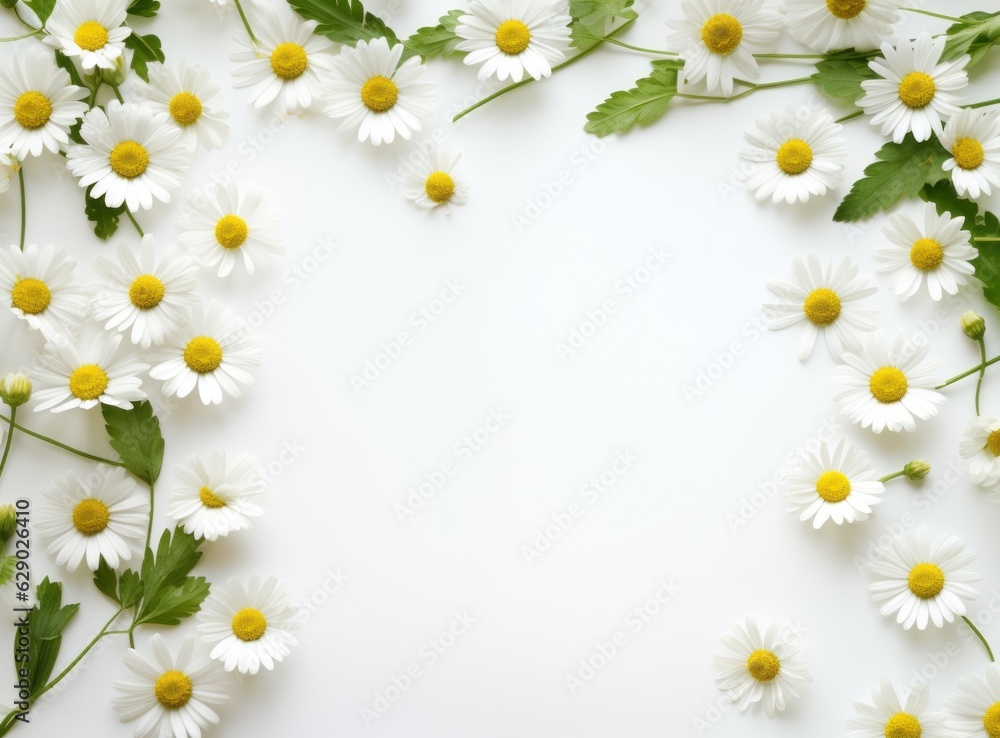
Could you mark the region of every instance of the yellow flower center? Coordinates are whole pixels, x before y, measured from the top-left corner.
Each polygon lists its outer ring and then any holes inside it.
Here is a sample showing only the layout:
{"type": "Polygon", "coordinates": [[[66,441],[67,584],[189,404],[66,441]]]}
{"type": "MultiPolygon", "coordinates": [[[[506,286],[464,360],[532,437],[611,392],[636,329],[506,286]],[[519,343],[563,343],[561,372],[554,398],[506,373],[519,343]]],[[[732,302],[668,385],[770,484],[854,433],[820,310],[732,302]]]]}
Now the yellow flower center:
{"type": "Polygon", "coordinates": [[[176,123],[181,126],[190,126],[198,121],[202,114],[203,108],[200,99],[196,96],[188,92],[179,92],[172,97],[169,103],[169,112],[176,123]]]}
{"type": "Polygon", "coordinates": [[[95,21],[86,21],[79,26],[74,35],[74,42],[82,49],[89,51],[96,51],[103,48],[109,42],[109,37],[108,30],[102,25],[95,21]]]}
{"type": "Polygon", "coordinates": [[[141,275],[134,280],[129,290],[129,297],[133,305],[141,310],[148,310],[157,307],[165,295],[165,287],[161,280],[152,275],[141,275]]]}
{"type": "Polygon", "coordinates": [[[205,336],[200,336],[191,339],[185,348],[183,356],[185,363],[191,370],[201,374],[212,372],[222,364],[223,352],[219,343],[212,338],[205,336]]]}
{"type": "Polygon", "coordinates": [[[146,170],[149,164],[149,156],[147,150],[139,143],[129,140],[117,144],[110,153],[110,165],[113,171],[121,177],[127,179],[134,179],[142,175],[146,170]]]}
{"type": "Polygon", "coordinates": [[[743,34],[743,28],[740,22],[733,16],[725,13],[719,13],[710,17],[704,24],[701,31],[701,38],[704,44],[711,52],[722,55],[729,55],[738,47],[742,40],[743,34]]]}
{"type": "Polygon", "coordinates": [[[399,91],[397,86],[391,79],[378,75],[367,80],[362,87],[361,94],[363,103],[374,112],[383,113],[392,108],[396,103],[399,91]]]}
{"type": "Polygon", "coordinates": [[[14,103],[14,116],[16,120],[22,127],[33,130],[44,126],[49,120],[53,111],[52,103],[43,93],[36,91],[28,91],[21,94],[14,103]]]}
{"type": "Polygon", "coordinates": [[[897,402],[905,396],[908,389],[908,384],[905,374],[896,367],[886,366],[878,369],[871,375],[869,385],[871,393],[879,403],[887,404],[897,402]]]}
{"type": "Polygon", "coordinates": [[[527,25],[518,20],[508,20],[500,25],[497,29],[495,36],[496,45],[502,52],[508,55],[517,55],[523,52],[530,44],[531,34],[527,25]]]}
{"type": "Polygon", "coordinates": [[[925,108],[933,99],[936,92],[936,84],[931,76],[923,72],[914,71],[906,75],[899,85],[899,99],[910,108],[925,108]]]}
{"type": "Polygon", "coordinates": [[[266,619],[260,611],[254,608],[243,608],[234,615],[232,622],[232,629],[234,634],[244,642],[255,641],[261,638],[266,631],[267,623],[266,619]]]}
{"type": "Polygon", "coordinates": [[[95,499],[84,499],[75,506],[72,514],[73,524],[78,531],[85,535],[93,535],[101,532],[106,528],[110,520],[110,510],[102,501],[95,499]]]}
{"type": "Polygon", "coordinates": [[[842,473],[838,471],[827,471],[822,474],[817,481],[816,486],[816,490],[819,497],[828,502],[835,503],[843,501],[850,495],[851,489],[851,485],[849,479],[842,473]]]}
{"type": "Polygon", "coordinates": [[[203,486],[198,493],[201,501],[204,506],[213,509],[221,508],[226,506],[226,502],[215,494],[214,492],[207,487],[203,486]]]}
{"type": "Polygon", "coordinates": [[[180,671],[170,670],[162,674],[155,683],[154,692],[157,700],[164,708],[175,709],[182,707],[190,700],[193,690],[193,686],[189,677],[180,671]]]}
{"type": "Polygon", "coordinates": [[[884,731],[885,738],[921,738],[922,732],[922,728],[919,721],[915,716],[902,712],[894,714],[887,722],[884,731]]]}
{"type": "Polygon", "coordinates": [[[221,218],[217,223],[215,229],[215,237],[220,246],[230,250],[238,248],[244,244],[247,239],[249,234],[249,230],[247,222],[242,218],[232,214],[228,214],[221,218]]]}
{"type": "Polygon", "coordinates": [[[448,173],[441,171],[435,171],[428,176],[425,183],[425,191],[428,197],[434,202],[439,204],[448,202],[454,194],[456,186],[454,180],[448,173]]]}
{"type": "Polygon", "coordinates": [[[942,264],[944,257],[943,249],[939,241],[929,238],[921,238],[915,242],[911,248],[910,255],[910,259],[913,266],[922,271],[931,271],[936,269],[942,264]]]}
{"type": "Polygon", "coordinates": [[[12,307],[16,308],[29,315],[36,315],[45,311],[51,302],[51,291],[45,283],[35,278],[24,278],[17,281],[12,290],[12,307]]]}
{"type": "Polygon", "coordinates": [[[817,325],[829,325],[836,321],[841,312],[841,300],[835,292],[827,288],[818,288],[810,293],[805,299],[803,308],[808,320],[817,325]]]}
{"type": "Polygon", "coordinates": [[[748,658],[747,663],[747,670],[754,679],[760,682],[770,682],[776,678],[780,670],[780,662],[773,652],[763,649],[759,649],[752,652],[748,658]]]}
{"type": "Polygon", "coordinates": [[[984,162],[985,154],[982,144],[978,141],[971,138],[966,137],[956,140],[952,150],[952,154],[957,166],[965,170],[973,170],[978,168],[984,162]]]}
{"type": "Polygon", "coordinates": [[[813,152],[809,144],[800,139],[789,139],[779,147],[776,157],[777,164],[784,173],[791,175],[797,175],[806,171],[810,166],[813,160],[813,152]]]}
{"type": "Polygon", "coordinates": [[[983,718],[983,726],[989,738],[1000,738],[1000,702],[996,702],[985,711],[983,718]]]}
{"type": "Polygon", "coordinates": [[[308,58],[305,50],[301,45],[289,42],[278,45],[271,54],[270,61],[271,67],[276,76],[284,80],[294,80],[303,74],[308,66],[308,58]]]}
{"type": "Polygon", "coordinates": [[[1000,430],[994,430],[988,436],[985,448],[988,448],[993,455],[1000,458],[1000,430]]]}
{"type": "Polygon", "coordinates": [[[828,9],[831,14],[840,19],[848,20],[856,17],[863,12],[867,4],[867,0],[826,0],[826,4],[828,9]]]}
{"type": "Polygon", "coordinates": [[[943,590],[945,579],[943,571],[936,565],[932,563],[919,563],[911,571],[908,578],[908,585],[911,592],[921,599],[933,598],[943,590]]]}
{"type": "Polygon", "coordinates": [[[80,400],[87,401],[98,399],[107,389],[109,382],[109,378],[105,371],[99,366],[94,364],[84,364],[75,369],[70,377],[69,386],[71,393],[80,400]]]}

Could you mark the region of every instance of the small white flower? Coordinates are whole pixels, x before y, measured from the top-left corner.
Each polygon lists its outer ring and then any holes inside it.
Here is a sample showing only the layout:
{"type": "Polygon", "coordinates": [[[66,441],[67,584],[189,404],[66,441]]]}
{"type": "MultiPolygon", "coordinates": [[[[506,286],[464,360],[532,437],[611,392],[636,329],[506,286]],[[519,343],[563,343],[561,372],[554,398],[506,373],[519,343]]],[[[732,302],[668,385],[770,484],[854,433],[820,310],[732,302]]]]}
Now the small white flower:
{"type": "Polygon", "coordinates": [[[130,0],[58,0],[46,24],[47,35],[44,40],[70,57],[79,57],[83,70],[88,71],[96,67],[110,70],[115,69],[117,60],[122,57],[125,39],[133,32],[125,23],[130,0]]]}
{"type": "Polygon", "coordinates": [[[985,676],[974,674],[967,676],[958,682],[957,691],[946,699],[946,707],[953,738],[993,738],[1000,735],[1000,665],[991,664],[986,667],[985,676]]]}
{"type": "Polygon", "coordinates": [[[944,713],[926,711],[929,700],[929,690],[926,683],[919,684],[910,691],[904,703],[900,699],[896,689],[888,678],[883,677],[878,686],[872,689],[870,702],[856,700],[853,705],[856,714],[848,718],[848,738],[948,738],[952,738],[944,713]]]}
{"type": "Polygon", "coordinates": [[[76,264],[64,251],[51,245],[41,248],[29,243],[22,253],[15,244],[0,250],[0,301],[7,305],[15,316],[25,321],[32,330],[40,330],[46,341],[65,341],[73,335],[89,309],[83,289],[73,283],[72,279],[76,264]]]}
{"type": "Polygon", "coordinates": [[[965,108],[953,116],[945,126],[940,138],[941,143],[953,156],[943,163],[944,171],[951,171],[952,181],[958,194],[975,199],[993,194],[991,186],[1000,187],[1000,113],[965,108]]]}
{"type": "Polygon", "coordinates": [[[223,450],[212,450],[206,459],[195,454],[190,456],[185,463],[175,466],[175,473],[180,483],[173,487],[170,497],[168,514],[180,523],[189,534],[212,541],[231,532],[253,527],[250,518],[262,515],[264,511],[251,500],[266,491],[262,475],[251,456],[243,453],[230,463],[223,450]]]}
{"type": "Polygon", "coordinates": [[[865,520],[871,513],[871,507],[881,502],[885,487],[870,467],[870,458],[842,439],[834,446],[823,444],[819,451],[802,460],[787,476],[784,493],[788,512],[799,513],[801,522],[812,518],[813,529],[819,529],[830,518],[837,525],[865,520]]]}
{"type": "Polygon", "coordinates": [[[812,50],[823,52],[852,48],[862,50],[877,48],[882,41],[892,33],[892,28],[899,20],[899,10],[903,0],[786,0],[786,18],[789,35],[812,50]]]}
{"type": "Polygon", "coordinates": [[[960,455],[969,461],[968,469],[972,483],[988,488],[1000,485],[1000,420],[991,416],[977,416],[971,420],[964,433],[960,448],[960,455]]]}
{"type": "Polygon", "coordinates": [[[149,100],[148,106],[158,113],[167,113],[183,134],[184,142],[189,151],[194,151],[199,143],[204,149],[221,149],[229,132],[229,113],[222,109],[223,102],[220,87],[211,81],[208,70],[198,65],[191,66],[183,61],[178,67],[156,63],[149,66],[149,85],[144,85],[141,90],[149,100]]]}
{"type": "Polygon", "coordinates": [[[427,153],[419,149],[414,156],[412,175],[407,178],[403,191],[405,196],[419,207],[426,209],[441,208],[446,214],[450,214],[453,205],[464,205],[468,200],[469,186],[467,182],[455,175],[455,170],[461,158],[461,154],[451,154],[436,148],[427,153]]]}

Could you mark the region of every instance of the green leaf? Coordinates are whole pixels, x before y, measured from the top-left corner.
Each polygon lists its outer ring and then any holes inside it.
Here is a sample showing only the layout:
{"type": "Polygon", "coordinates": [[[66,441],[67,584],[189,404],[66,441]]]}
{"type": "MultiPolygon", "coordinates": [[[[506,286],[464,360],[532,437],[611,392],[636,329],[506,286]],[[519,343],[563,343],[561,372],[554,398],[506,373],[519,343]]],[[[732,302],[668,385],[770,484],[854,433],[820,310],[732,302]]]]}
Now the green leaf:
{"type": "Polygon", "coordinates": [[[631,20],[638,17],[638,13],[632,8],[634,0],[570,0],[571,26],[571,45],[581,50],[586,50],[602,40],[615,20],[631,20]]]}
{"type": "Polygon", "coordinates": [[[683,66],[683,61],[671,59],[652,61],[653,71],[650,76],[637,81],[635,87],[627,91],[616,91],[587,116],[588,122],[584,129],[601,137],[627,130],[636,125],[646,124],[661,116],[665,111],[671,99],[676,95],[678,74],[683,66]]]}
{"type": "Polygon", "coordinates": [[[143,624],[175,625],[199,611],[201,604],[210,592],[210,586],[204,577],[195,577],[187,576],[180,586],[169,586],[162,588],[156,597],[143,605],[142,612],[136,623],[143,624]]]}
{"type": "Polygon", "coordinates": [[[861,86],[863,81],[879,77],[868,65],[869,57],[852,49],[829,54],[816,65],[817,71],[810,77],[815,85],[826,94],[832,97],[846,99],[855,102],[865,94],[861,86]]]}
{"type": "Polygon", "coordinates": [[[130,67],[145,82],[149,83],[148,68],[148,63],[163,62],[165,58],[160,39],[153,34],[141,35],[133,31],[125,40],[124,45],[133,51],[130,67]]]}
{"type": "Polygon", "coordinates": [[[978,11],[959,17],[961,22],[952,25],[946,32],[947,40],[941,60],[946,61],[957,59],[964,54],[970,54],[970,60],[966,68],[970,67],[979,62],[991,47],[1000,42],[1000,11],[993,13],[978,11]]]}
{"type": "Polygon", "coordinates": [[[176,594],[174,590],[183,589],[190,572],[200,559],[202,554],[198,549],[201,541],[177,527],[172,538],[169,530],[165,530],[160,539],[155,556],[150,548],[146,549],[141,569],[141,577],[144,589],[142,606],[139,612],[139,622],[148,617],[157,617],[164,612],[164,601],[171,601],[176,594]]]}
{"type": "MultiPolygon", "coordinates": [[[[354,47],[361,40],[369,41],[375,38],[385,37],[391,46],[400,43],[395,32],[376,16],[366,11],[360,0],[287,0],[292,7],[301,17],[319,22],[315,32],[325,36],[337,43],[354,47]]],[[[404,58],[412,57],[413,53],[408,50],[404,52],[404,58]]]]}
{"type": "Polygon", "coordinates": [[[461,39],[455,33],[458,23],[458,19],[467,12],[460,10],[453,10],[441,17],[438,25],[420,28],[403,43],[413,55],[419,55],[425,60],[439,56],[444,57],[458,53],[455,47],[461,39]]]}
{"type": "Polygon", "coordinates": [[[120,575],[119,593],[122,606],[126,608],[133,606],[142,598],[144,587],[143,583],[138,573],[130,569],[126,569],[120,575]]]}
{"type": "Polygon", "coordinates": [[[15,571],[17,559],[15,555],[10,555],[0,558],[0,588],[13,578],[15,571]]]}
{"type": "MultiPolygon", "coordinates": [[[[98,199],[91,196],[93,184],[86,189],[85,198],[86,198],[85,213],[88,219],[94,223],[94,232],[97,237],[103,240],[110,238],[117,230],[120,216],[125,212],[125,204],[114,208],[108,207],[103,196],[98,199]]],[[[79,127],[76,134],[79,135],[79,127]]]]}
{"type": "Polygon", "coordinates": [[[70,77],[72,84],[81,87],[85,86],[77,68],[72,60],[60,50],[56,49],[54,52],[57,65],[67,71],[70,77]]]}
{"type": "Polygon", "coordinates": [[[56,4],[56,0],[24,0],[25,5],[34,12],[43,26],[51,15],[56,4]]]}
{"type": "Polygon", "coordinates": [[[120,605],[122,603],[118,594],[118,574],[108,564],[102,556],[97,569],[94,574],[94,581],[95,585],[99,591],[120,605]]]}
{"type": "MultiPolygon", "coordinates": [[[[46,577],[36,588],[36,603],[30,614],[30,626],[28,634],[28,663],[18,663],[19,668],[28,668],[29,690],[33,694],[46,684],[52,671],[60,649],[63,630],[79,608],[79,604],[61,605],[62,591],[60,582],[52,582],[46,577]]],[[[19,634],[15,632],[15,644],[19,634]]]]}
{"type": "Polygon", "coordinates": [[[159,10],[160,4],[160,0],[133,0],[127,10],[127,14],[149,18],[155,17],[159,10]]]}
{"type": "Polygon", "coordinates": [[[868,218],[891,207],[901,198],[917,196],[924,184],[933,184],[947,177],[941,165],[951,156],[935,138],[918,143],[909,132],[901,144],[890,142],[884,145],[876,154],[878,160],[864,170],[865,177],[855,182],[850,192],[840,204],[833,219],[838,222],[851,222],[868,218]]]}
{"type": "Polygon", "coordinates": [[[131,411],[103,404],[101,406],[111,447],[119,454],[127,470],[152,485],[158,477],[161,469],[164,450],[164,442],[157,419],[148,400],[133,404],[131,411]]]}

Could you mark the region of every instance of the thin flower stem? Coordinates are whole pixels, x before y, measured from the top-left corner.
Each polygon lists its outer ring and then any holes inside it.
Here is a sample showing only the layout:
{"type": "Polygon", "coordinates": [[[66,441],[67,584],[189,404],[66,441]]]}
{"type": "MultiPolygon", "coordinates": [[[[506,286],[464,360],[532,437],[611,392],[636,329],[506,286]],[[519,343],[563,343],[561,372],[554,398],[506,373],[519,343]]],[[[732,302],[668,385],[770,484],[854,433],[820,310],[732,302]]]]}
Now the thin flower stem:
{"type": "Polygon", "coordinates": [[[826,58],[825,55],[817,54],[794,54],[772,53],[767,53],[763,54],[755,54],[752,56],[756,59],[822,59],[826,58]]]}
{"type": "Polygon", "coordinates": [[[979,639],[983,645],[991,662],[995,662],[995,659],[992,650],[987,641],[977,627],[973,624],[969,618],[963,615],[962,618],[979,639]]]}
{"type": "Polygon", "coordinates": [[[842,123],[862,115],[864,111],[859,109],[859,110],[846,115],[834,121],[836,123],[842,123]]]}
{"type": "Polygon", "coordinates": [[[30,32],[22,35],[12,37],[0,38],[0,42],[10,42],[32,37],[42,33],[42,29],[35,29],[30,32]]]}
{"type": "Polygon", "coordinates": [[[1000,237],[977,237],[972,240],[978,242],[1000,242],[1000,237]]]}
{"type": "Polygon", "coordinates": [[[9,425],[8,432],[3,451],[2,458],[0,458],[0,476],[2,476],[9,454],[11,447],[15,426],[14,422],[16,413],[16,407],[11,407],[11,416],[9,420],[9,425]]]}
{"type": "Polygon", "coordinates": [[[120,92],[118,85],[111,85],[111,86],[118,101],[123,104],[125,102],[120,92]]]}
{"type": "Polygon", "coordinates": [[[23,168],[19,163],[18,168],[18,173],[20,192],[20,210],[21,218],[20,241],[19,243],[21,252],[24,248],[26,232],[26,192],[23,168]]]}
{"type": "Polygon", "coordinates": [[[144,233],[143,230],[135,218],[130,209],[126,208],[125,211],[126,214],[134,226],[140,237],[144,237],[144,233]]]}
{"type": "Polygon", "coordinates": [[[91,91],[87,101],[90,108],[94,108],[96,104],[97,95],[99,90],[101,86],[101,82],[99,80],[91,91]]]}
{"type": "Polygon", "coordinates": [[[975,395],[975,409],[977,416],[980,415],[980,394],[986,368],[986,360],[985,343],[984,338],[980,337],[978,340],[981,357],[981,363],[975,395]]]}
{"type": "Polygon", "coordinates": [[[980,371],[986,367],[990,366],[1000,361],[1000,356],[997,356],[983,362],[969,370],[953,377],[949,379],[940,385],[936,386],[935,389],[938,390],[948,386],[958,381],[974,374],[980,371]]]}
{"type": "Polygon", "coordinates": [[[891,480],[905,475],[905,469],[897,472],[886,475],[881,477],[879,481],[883,484],[891,480]]]}
{"type": "Polygon", "coordinates": [[[15,717],[19,714],[19,710],[11,710],[0,723],[0,736],[6,735],[12,728],[15,721],[15,717]]]}
{"type": "Polygon", "coordinates": [[[235,0],[235,5],[245,28],[251,41],[256,45],[258,40],[253,31],[241,4],[240,0],[235,0]]]}
{"type": "Polygon", "coordinates": [[[81,457],[90,460],[112,466],[125,468],[125,464],[121,462],[100,457],[80,450],[28,429],[23,426],[13,422],[13,418],[8,418],[0,414],[0,421],[11,423],[14,428],[21,432],[50,444],[81,457]]]}
{"type": "MultiPolygon", "coordinates": [[[[149,486],[150,490],[150,496],[149,517],[144,552],[150,548],[151,539],[153,524],[154,500],[154,484],[151,482],[149,486]]],[[[131,638],[131,631],[130,633],[130,640],[131,638]]]]}
{"type": "Polygon", "coordinates": [[[1000,104],[1000,98],[995,98],[993,99],[979,102],[967,105],[966,107],[971,108],[978,108],[985,107],[997,104],[1000,104]]]}
{"type": "Polygon", "coordinates": [[[108,634],[108,630],[114,621],[120,616],[124,608],[118,610],[76,658],[54,679],[47,684],[40,690],[29,697],[30,703],[35,701],[55,686],[80,662],[99,640],[108,634]]]}
{"type": "Polygon", "coordinates": [[[941,14],[921,9],[910,7],[905,7],[903,10],[928,16],[950,21],[953,22],[958,23],[962,22],[961,19],[951,16],[941,14]]]}
{"type": "Polygon", "coordinates": [[[806,77],[767,83],[753,83],[741,80],[733,80],[741,85],[745,85],[749,88],[734,95],[728,96],[701,95],[684,93],[678,93],[676,97],[714,102],[729,102],[737,100],[747,96],[758,90],[773,88],[806,83],[811,81],[811,77],[806,77]]]}
{"type": "Polygon", "coordinates": [[[663,50],[652,49],[636,46],[611,38],[605,38],[608,42],[621,47],[643,53],[665,56],[677,56],[678,52],[663,50]]]}

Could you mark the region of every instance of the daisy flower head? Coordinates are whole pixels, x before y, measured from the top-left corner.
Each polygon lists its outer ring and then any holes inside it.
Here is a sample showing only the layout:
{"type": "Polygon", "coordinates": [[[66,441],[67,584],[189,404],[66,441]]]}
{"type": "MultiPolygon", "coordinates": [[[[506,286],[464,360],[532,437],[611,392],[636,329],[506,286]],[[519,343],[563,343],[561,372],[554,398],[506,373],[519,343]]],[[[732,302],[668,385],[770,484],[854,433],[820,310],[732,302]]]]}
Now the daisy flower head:
{"type": "Polygon", "coordinates": [[[757,119],[755,128],[744,133],[752,147],[741,151],[741,158],[751,163],[752,170],[744,179],[744,187],[755,192],[756,200],[763,200],[770,196],[773,204],[783,201],[789,204],[808,201],[810,195],[821,196],[840,182],[846,151],[843,140],[837,136],[843,127],[833,122],[833,117],[825,111],[814,113],[808,108],[798,109],[790,106],[757,119]]]}
{"type": "Polygon", "coordinates": [[[95,262],[94,269],[102,279],[104,287],[93,299],[94,319],[103,323],[106,330],[130,331],[130,340],[144,349],[162,344],[167,334],[174,331],[187,320],[190,307],[197,302],[197,266],[192,259],[172,249],[156,260],[153,235],[146,235],[142,239],[137,258],[127,246],[117,246],[117,262],[101,257],[95,262]]]}
{"type": "Polygon", "coordinates": [[[686,83],[695,83],[705,79],[708,92],[720,90],[723,95],[732,95],[735,78],[756,82],[759,77],[759,67],[752,54],[771,51],[780,34],[781,17],[767,7],[767,0],[681,0],[681,9],[685,18],[667,22],[672,31],[667,40],[671,47],[680,50],[679,57],[684,60],[684,78],[686,83]]]}
{"type": "Polygon", "coordinates": [[[226,671],[238,670],[242,674],[256,674],[262,666],[268,670],[273,670],[275,662],[281,662],[290,652],[290,647],[298,643],[292,632],[299,628],[294,619],[299,609],[287,585],[270,576],[262,581],[258,575],[252,575],[246,585],[233,577],[223,586],[217,586],[203,604],[198,616],[200,623],[197,627],[205,643],[214,644],[210,656],[222,662],[226,671]]]}
{"type": "Polygon", "coordinates": [[[986,670],[985,675],[972,674],[959,681],[956,692],[948,697],[945,702],[953,737],[958,738],[995,738],[1000,735],[1000,666],[991,663],[986,670]]]}
{"type": "Polygon", "coordinates": [[[923,210],[922,225],[908,215],[896,214],[890,215],[890,227],[883,228],[883,233],[891,244],[875,249],[875,257],[881,264],[876,271],[891,274],[892,288],[903,301],[914,295],[925,280],[929,296],[938,302],[944,294],[955,295],[968,281],[968,277],[975,272],[971,262],[979,252],[972,244],[970,231],[963,230],[964,217],[952,217],[948,212],[939,216],[933,203],[925,203],[923,210]]]}
{"type": "Polygon", "coordinates": [[[514,82],[520,82],[526,73],[536,81],[551,75],[552,67],[564,59],[570,44],[570,16],[568,3],[564,0],[470,0],[468,14],[459,17],[455,33],[461,40],[455,50],[468,52],[463,61],[468,66],[479,65],[478,78],[484,82],[494,76],[501,82],[509,78],[514,82]]]}
{"type": "Polygon", "coordinates": [[[211,81],[208,70],[198,65],[190,65],[183,61],[179,66],[156,63],[149,66],[149,84],[142,87],[142,92],[149,99],[148,106],[155,111],[169,114],[171,120],[182,131],[184,143],[192,153],[199,144],[205,149],[221,148],[229,132],[229,113],[223,109],[223,102],[220,87],[211,81]]]}
{"type": "Polygon", "coordinates": [[[322,112],[331,118],[342,120],[338,131],[342,133],[358,128],[358,141],[363,142],[370,139],[372,144],[392,143],[397,133],[406,140],[423,128],[419,118],[431,116],[429,105],[435,98],[433,84],[419,81],[427,70],[417,55],[398,65],[404,48],[400,43],[390,47],[387,39],[379,37],[369,42],[359,41],[355,48],[345,47],[333,63],[333,72],[324,79],[324,98],[328,103],[322,112]]]}
{"type": "Polygon", "coordinates": [[[881,330],[868,335],[856,350],[845,353],[841,358],[842,364],[834,369],[833,385],[841,388],[833,399],[840,404],[842,413],[854,422],[879,434],[886,429],[892,432],[916,430],[915,418],[925,420],[937,414],[939,405],[945,403],[945,397],[933,389],[937,383],[936,374],[941,364],[925,360],[929,346],[928,342],[908,339],[902,331],[898,332],[890,344],[881,330]]]}
{"type": "Polygon", "coordinates": [[[910,690],[903,702],[891,681],[883,677],[871,693],[870,701],[855,701],[853,705],[855,714],[848,718],[848,738],[935,738],[951,738],[945,714],[936,712],[926,712],[930,694],[925,682],[910,690]]]}
{"type": "Polygon", "coordinates": [[[132,557],[132,545],[145,537],[149,506],[148,494],[136,493],[137,483],[121,468],[101,465],[84,481],[71,471],[59,477],[42,490],[43,502],[39,506],[36,526],[40,536],[49,541],[48,552],[55,556],[58,567],[65,565],[70,572],[75,571],[83,560],[91,571],[97,570],[102,557],[113,570],[132,557]]]}
{"type": "Polygon", "coordinates": [[[886,43],[881,46],[883,57],[872,60],[868,65],[880,78],[860,82],[866,94],[856,103],[868,115],[873,116],[869,122],[873,125],[881,125],[881,134],[891,136],[894,143],[901,143],[908,132],[912,132],[916,142],[928,140],[933,133],[939,136],[943,133],[942,122],[958,112],[956,92],[968,85],[968,77],[965,67],[969,60],[968,54],[947,62],[940,61],[947,38],[943,35],[935,39],[923,31],[912,41],[906,40],[894,47],[886,43]]]}
{"type": "Polygon", "coordinates": [[[212,450],[206,458],[195,454],[190,456],[185,463],[174,467],[179,482],[171,492],[168,514],[184,527],[185,531],[199,538],[214,541],[230,532],[253,527],[250,518],[262,515],[264,511],[252,500],[267,490],[262,475],[251,456],[242,453],[234,459],[228,459],[224,450],[212,450]]]}
{"type": "Polygon", "coordinates": [[[870,571],[879,578],[869,586],[874,601],[883,603],[880,610],[882,615],[888,617],[895,614],[897,622],[907,630],[915,625],[922,631],[930,624],[940,628],[966,613],[965,601],[975,600],[979,593],[969,585],[982,578],[964,568],[976,558],[959,538],[945,534],[932,543],[925,525],[921,525],[897,538],[876,552],[876,560],[870,564],[870,571]]]}
{"type": "Polygon", "coordinates": [[[88,105],[80,100],[88,94],[85,89],[72,84],[68,73],[56,65],[51,56],[37,46],[32,46],[0,65],[0,145],[22,160],[30,156],[39,156],[45,148],[54,154],[69,143],[68,130],[88,109],[88,105]]]}
{"type": "Polygon", "coordinates": [[[46,341],[65,341],[72,336],[89,309],[83,288],[73,283],[73,274],[77,263],[66,252],[51,245],[42,247],[29,243],[22,252],[15,244],[0,250],[0,301],[8,305],[14,315],[27,323],[30,329],[40,331],[46,341]]]}
{"type": "Polygon", "coordinates": [[[463,205],[468,201],[469,187],[468,183],[455,175],[455,170],[461,158],[461,154],[452,154],[435,148],[429,152],[418,150],[411,159],[412,174],[407,178],[403,192],[405,196],[419,207],[425,209],[441,208],[446,214],[450,214],[454,205],[463,205]]]}
{"type": "Polygon", "coordinates": [[[146,399],[146,393],[141,389],[142,381],[138,375],[148,369],[148,365],[137,361],[128,354],[115,357],[123,337],[119,334],[101,333],[86,351],[78,351],[73,343],[59,344],[48,344],[46,352],[40,356],[41,369],[37,372],[41,389],[35,391],[32,399],[36,401],[35,412],[50,410],[55,413],[75,408],[89,409],[101,404],[113,406],[128,410],[132,408],[132,403],[146,399]]]}
{"type": "Polygon", "coordinates": [[[95,199],[103,196],[107,207],[118,207],[124,203],[131,212],[151,208],[155,199],[165,203],[170,203],[170,192],[180,188],[183,174],[189,162],[188,152],[179,129],[172,124],[168,113],[156,113],[148,107],[111,101],[106,111],[96,106],[83,117],[81,135],[88,143],[72,146],[67,153],[67,164],[71,173],[79,178],[81,187],[94,186],[90,193],[95,199]]]}
{"type": "Polygon", "coordinates": [[[968,469],[971,480],[974,484],[989,488],[1000,484],[1000,420],[991,416],[981,415],[972,419],[965,430],[960,447],[960,455],[969,461],[968,469]]]}
{"type": "Polygon", "coordinates": [[[123,660],[125,665],[138,679],[131,681],[115,681],[112,686],[120,694],[112,698],[112,705],[122,722],[138,721],[134,733],[137,738],[173,736],[177,738],[200,738],[202,730],[219,723],[219,717],[211,707],[228,702],[228,678],[216,662],[204,657],[194,658],[195,638],[191,634],[184,639],[176,656],[171,653],[161,635],[157,632],[148,640],[153,659],[144,658],[135,648],[128,649],[123,660]]]}
{"type": "Polygon", "coordinates": [[[799,351],[799,361],[805,361],[811,354],[819,333],[824,335],[831,355],[838,359],[844,351],[856,347],[863,333],[874,331],[876,327],[872,317],[879,311],[876,306],[863,303],[864,299],[878,292],[868,276],[858,274],[860,270],[847,256],[834,268],[833,263],[822,265],[814,254],[805,261],[797,257],[793,261],[796,280],[791,283],[778,280],[769,280],[766,287],[783,302],[764,305],[765,314],[770,318],[769,329],[777,330],[801,323],[806,325],[799,351]]]}
{"type": "Polygon", "coordinates": [[[940,138],[941,143],[951,154],[951,158],[944,162],[943,169],[951,172],[952,181],[959,195],[977,199],[984,195],[992,195],[992,186],[1000,187],[1000,113],[964,108],[952,117],[945,126],[940,138]]]}
{"type": "Polygon", "coordinates": [[[202,404],[221,404],[225,394],[238,399],[241,394],[240,385],[253,385],[254,379],[248,370],[260,364],[261,352],[248,325],[230,309],[213,300],[206,306],[196,306],[192,311],[190,319],[169,335],[158,358],[159,362],[149,372],[150,377],[164,382],[163,393],[168,396],[185,397],[197,389],[202,404]]]}
{"type": "Polygon", "coordinates": [[[266,269],[270,266],[272,257],[284,254],[286,250],[279,237],[279,213],[260,187],[244,181],[231,181],[225,185],[213,187],[207,197],[188,201],[186,209],[187,216],[178,224],[178,244],[205,267],[218,267],[218,275],[223,278],[228,276],[240,261],[248,274],[254,274],[256,268],[266,269]]]}
{"type": "Polygon", "coordinates": [[[892,28],[899,20],[899,10],[903,0],[786,0],[786,20],[790,36],[814,51],[825,52],[850,48],[865,50],[877,48],[884,39],[892,34],[892,28]]]}
{"type": "Polygon", "coordinates": [[[742,711],[757,703],[763,702],[765,712],[769,718],[786,708],[788,700],[797,698],[796,686],[813,679],[803,657],[801,639],[792,633],[788,625],[780,622],[773,622],[762,635],[756,619],[748,615],[743,623],[735,623],[719,637],[721,652],[714,656],[717,668],[716,683],[742,711]]]}
{"type": "Polygon", "coordinates": [[[59,0],[45,25],[47,33],[44,40],[70,57],[78,57],[84,70],[88,71],[97,68],[115,70],[117,60],[123,56],[124,41],[133,32],[125,23],[130,0],[59,0]]]}

